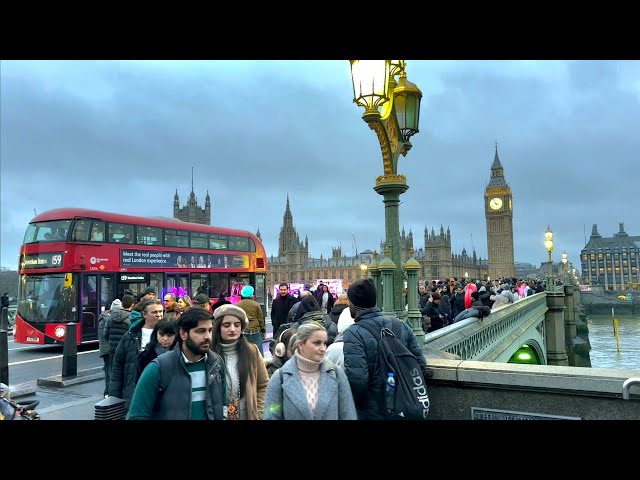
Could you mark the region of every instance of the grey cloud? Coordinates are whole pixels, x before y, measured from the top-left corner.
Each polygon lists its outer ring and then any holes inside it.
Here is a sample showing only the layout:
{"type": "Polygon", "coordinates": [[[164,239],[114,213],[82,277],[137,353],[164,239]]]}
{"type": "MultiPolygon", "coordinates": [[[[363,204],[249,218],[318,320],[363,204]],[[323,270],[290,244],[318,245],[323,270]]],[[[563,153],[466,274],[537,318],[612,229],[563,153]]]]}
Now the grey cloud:
{"type": "MultiPolygon", "coordinates": [[[[362,111],[351,102],[352,89],[347,76],[342,86],[335,78],[343,67],[327,61],[314,77],[312,61],[304,64],[304,75],[264,61],[250,64],[240,73],[222,75],[228,66],[187,64],[161,70],[131,63],[103,62],[70,66],[64,84],[40,71],[3,61],[1,89],[1,153],[2,265],[16,265],[19,242],[34,211],[70,205],[151,216],[170,216],[174,191],[184,204],[191,189],[191,166],[195,166],[195,193],[202,204],[208,189],[213,203],[213,224],[260,231],[269,254],[275,254],[288,192],[291,202],[295,225],[302,239],[308,235],[312,256],[331,255],[330,247],[342,243],[344,253],[352,253],[352,232],[360,249],[377,249],[384,232],[384,205],[372,187],[383,166],[376,136],[360,118],[362,111]]],[[[514,195],[516,260],[537,263],[547,260],[541,238],[548,223],[557,234],[557,259],[565,248],[574,264],[584,243],[583,226],[598,222],[601,234],[617,232],[617,223],[623,220],[630,235],[640,231],[640,205],[621,202],[624,194],[637,191],[636,160],[640,142],[635,131],[640,121],[639,93],[629,86],[629,62],[568,62],[562,82],[545,77],[548,63],[527,71],[512,63],[455,63],[411,61],[409,77],[424,91],[420,133],[412,139],[413,149],[400,159],[399,172],[406,175],[410,189],[401,197],[400,226],[413,231],[415,247],[421,247],[425,225],[438,231],[441,223],[452,230],[454,253],[475,248],[481,258],[487,256],[483,198],[497,138],[505,175],[514,195]]]]}

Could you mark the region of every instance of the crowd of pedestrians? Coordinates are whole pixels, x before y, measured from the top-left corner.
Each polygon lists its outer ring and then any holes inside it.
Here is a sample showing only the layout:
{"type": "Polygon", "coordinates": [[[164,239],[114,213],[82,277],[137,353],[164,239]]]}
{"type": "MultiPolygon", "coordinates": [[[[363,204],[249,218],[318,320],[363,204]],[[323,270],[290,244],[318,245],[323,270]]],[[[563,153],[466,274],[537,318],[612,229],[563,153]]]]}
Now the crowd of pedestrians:
{"type": "MultiPolygon", "coordinates": [[[[322,284],[314,291],[306,284],[298,297],[291,296],[287,283],[281,283],[271,306],[273,337],[270,343],[271,361],[264,362],[262,347],[266,332],[265,318],[251,285],[245,285],[240,291],[241,300],[233,305],[222,293],[214,302],[203,292],[192,298],[166,293],[161,302],[152,286],[143,291],[138,300],[128,294],[114,301],[99,321],[100,356],[104,359],[105,395],[124,399],[127,419],[324,420],[385,419],[384,379],[379,365],[378,338],[372,332],[391,329],[392,321],[376,304],[376,287],[370,278],[351,283],[346,293],[335,296],[322,284]]],[[[472,316],[484,317],[504,305],[544,290],[542,282],[503,278],[492,281],[466,282],[456,278],[420,283],[418,303],[425,334],[472,316]]],[[[412,329],[403,322],[396,336],[416,358],[423,376],[427,378],[426,361],[412,329]]]]}

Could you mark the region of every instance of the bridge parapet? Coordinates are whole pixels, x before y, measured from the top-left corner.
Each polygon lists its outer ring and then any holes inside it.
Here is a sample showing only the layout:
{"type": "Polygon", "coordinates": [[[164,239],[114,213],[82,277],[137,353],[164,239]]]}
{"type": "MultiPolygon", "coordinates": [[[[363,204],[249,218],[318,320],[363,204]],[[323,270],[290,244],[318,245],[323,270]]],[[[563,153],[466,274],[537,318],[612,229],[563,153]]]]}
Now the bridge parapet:
{"type": "Polygon", "coordinates": [[[463,360],[470,360],[494,362],[506,362],[522,343],[532,338],[538,343],[536,349],[546,364],[545,330],[544,325],[545,314],[548,310],[546,293],[539,293],[498,308],[482,320],[476,317],[466,319],[425,335],[425,346],[434,349],[457,355],[463,360]]]}

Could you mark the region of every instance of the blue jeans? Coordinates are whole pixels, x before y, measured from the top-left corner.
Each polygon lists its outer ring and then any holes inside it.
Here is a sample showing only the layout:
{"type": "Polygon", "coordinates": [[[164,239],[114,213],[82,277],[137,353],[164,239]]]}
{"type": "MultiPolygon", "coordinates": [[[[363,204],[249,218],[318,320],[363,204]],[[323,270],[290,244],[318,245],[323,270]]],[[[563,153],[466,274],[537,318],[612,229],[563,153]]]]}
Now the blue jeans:
{"type": "Polygon", "coordinates": [[[257,331],[259,332],[246,334],[244,332],[243,334],[247,340],[251,343],[255,344],[258,348],[263,357],[264,357],[262,338],[262,335],[260,331],[257,331]]]}

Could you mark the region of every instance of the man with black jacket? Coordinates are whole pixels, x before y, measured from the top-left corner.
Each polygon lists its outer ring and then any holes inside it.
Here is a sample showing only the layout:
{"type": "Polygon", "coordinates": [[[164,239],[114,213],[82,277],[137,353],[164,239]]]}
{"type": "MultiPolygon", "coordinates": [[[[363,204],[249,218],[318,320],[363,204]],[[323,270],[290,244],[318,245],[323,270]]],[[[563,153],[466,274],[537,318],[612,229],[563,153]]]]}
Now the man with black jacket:
{"type": "MultiPolygon", "coordinates": [[[[384,419],[385,405],[383,395],[383,383],[387,381],[380,374],[378,354],[378,339],[363,325],[365,324],[378,331],[385,327],[392,329],[392,319],[384,315],[376,305],[376,288],[371,278],[356,281],[349,288],[347,292],[350,312],[355,322],[343,333],[344,369],[350,383],[359,419],[384,419]]],[[[426,360],[418,342],[410,327],[405,323],[401,321],[401,333],[399,339],[416,358],[422,371],[423,377],[427,378],[427,367],[426,360]]]]}
{"type": "Polygon", "coordinates": [[[282,324],[287,322],[287,315],[292,306],[299,301],[296,298],[289,294],[287,283],[280,283],[279,288],[279,295],[273,300],[270,314],[274,338],[279,328],[282,324]]]}

